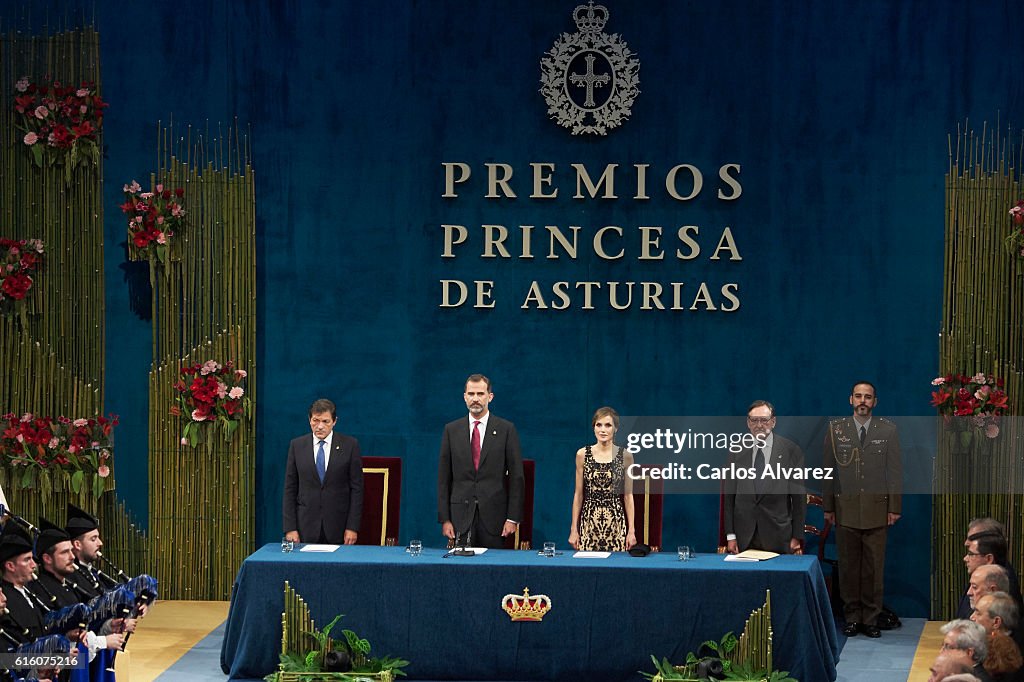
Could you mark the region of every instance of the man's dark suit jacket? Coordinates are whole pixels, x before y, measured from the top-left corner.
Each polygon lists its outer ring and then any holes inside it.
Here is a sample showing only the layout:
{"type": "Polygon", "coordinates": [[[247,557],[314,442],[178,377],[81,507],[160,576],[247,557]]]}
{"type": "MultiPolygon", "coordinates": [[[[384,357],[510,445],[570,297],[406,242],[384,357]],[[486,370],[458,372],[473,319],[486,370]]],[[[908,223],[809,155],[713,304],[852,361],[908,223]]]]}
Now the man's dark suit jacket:
{"type": "MultiPolygon", "coordinates": [[[[779,478],[761,481],[762,494],[758,495],[755,490],[755,480],[725,480],[724,485],[725,494],[724,507],[724,525],[726,534],[735,534],[740,551],[748,549],[756,529],[764,547],[755,548],[780,553],[788,553],[791,538],[803,538],[806,512],[806,492],[802,481],[779,478]]],[[[776,464],[788,468],[804,468],[804,456],[799,446],[789,439],[773,434],[770,468],[776,471],[776,464]]],[[[731,455],[731,460],[739,468],[751,468],[753,460],[753,449],[731,455]]]]}
{"type": "Polygon", "coordinates": [[[285,533],[296,529],[302,542],[318,542],[322,527],[327,544],[343,544],[345,530],[360,531],[363,502],[363,470],[359,444],[355,438],[335,431],[332,438],[332,448],[323,485],[316,470],[314,440],[312,433],[293,439],[290,444],[287,461],[283,502],[283,529],[285,533]]]}
{"type": "Polygon", "coordinates": [[[492,534],[499,535],[506,520],[520,522],[524,496],[524,478],[521,451],[517,431],[512,423],[491,414],[488,419],[487,430],[482,443],[479,470],[473,467],[468,415],[445,426],[440,450],[438,484],[438,522],[451,521],[457,533],[464,533],[469,529],[474,517],[474,510],[478,508],[481,524],[492,534]]]}

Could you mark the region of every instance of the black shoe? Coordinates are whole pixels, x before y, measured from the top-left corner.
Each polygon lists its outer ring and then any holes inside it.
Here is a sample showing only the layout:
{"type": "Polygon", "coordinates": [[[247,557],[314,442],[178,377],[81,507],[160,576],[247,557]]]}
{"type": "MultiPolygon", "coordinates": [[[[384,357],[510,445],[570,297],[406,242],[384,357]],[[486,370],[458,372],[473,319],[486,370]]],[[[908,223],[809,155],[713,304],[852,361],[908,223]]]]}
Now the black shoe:
{"type": "Polygon", "coordinates": [[[860,631],[866,636],[870,638],[880,638],[881,634],[880,630],[877,626],[871,625],[860,625],[860,631]]]}
{"type": "Polygon", "coordinates": [[[843,627],[842,631],[845,636],[850,637],[856,636],[861,630],[861,624],[854,622],[852,622],[847,624],[843,627]]]}

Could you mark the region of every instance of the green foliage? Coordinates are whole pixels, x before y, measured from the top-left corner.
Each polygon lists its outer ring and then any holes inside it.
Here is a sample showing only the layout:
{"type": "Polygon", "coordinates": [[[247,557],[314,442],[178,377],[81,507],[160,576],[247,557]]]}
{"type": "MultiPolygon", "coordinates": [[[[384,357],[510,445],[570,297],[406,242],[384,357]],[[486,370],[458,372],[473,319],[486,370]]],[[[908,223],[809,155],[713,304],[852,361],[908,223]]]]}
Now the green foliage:
{"type": "Polygon", "coordinates": [[[709,640],[702,643],[701,648],[706,647],[715,652],[715,656],[700,658],[693,652],[688,652],[684,665],[674,666],[666,657],[659,661],[655,656],[651,656],[656,672],[653,674],[641,671],[641,675],[650,680],[654,679],[684,682],[693,682],[697,680],[696,673],[697,665],[703,661],[715,658],[721,660],[726,680],[737,682],[800,682],[789,676],[788,671],[769,671],[765,669],[756,669],[747,661],[732,662],[729,657],[735,650],[738,644],[738,639],[732,632],[728,632],[719,641],[709,640]]]}
{"type": "MultiPolygon", "coordinates": [[[[402,669],[411,663],[406,660],[392,656],[370,657],[371,646],[368,640],[360,637],[351,630],[342,630],[344,639],[332,639],[329,634],[343,617],[340,613],[333,620],[320,630],[315,629],[304,632],[316,640],[318,648],[303,655],[289,653],[280,655],[280,670],[286,672],[306,672],[315,673],[322,672],[322,663],[327,650],[348,651],[352,664],[351,673],[378,673],[388,670],[396,677],[407,675],[402,669]]],[[[277,677],[267,676],[265,680],[269,682],[276,682],[277,677]]]]}

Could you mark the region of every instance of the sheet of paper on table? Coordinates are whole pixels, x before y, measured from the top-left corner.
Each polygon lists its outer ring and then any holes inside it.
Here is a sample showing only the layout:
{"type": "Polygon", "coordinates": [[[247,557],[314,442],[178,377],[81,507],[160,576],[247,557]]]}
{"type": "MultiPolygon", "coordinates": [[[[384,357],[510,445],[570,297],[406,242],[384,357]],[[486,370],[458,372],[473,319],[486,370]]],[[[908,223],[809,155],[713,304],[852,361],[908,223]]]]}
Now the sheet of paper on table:
{"type": "Polygon", "coordinates": [[[578,551],[573,554],[573,558],[594,559],[603,559],[611,557],[611,552],[603,551],[578,551]]]}
{"type": "Polygon", "coordinates": [[[298,550],[302,552],[335,552],[341,545],[328,544],[306,544],[298,550]]]}
{"type": "Polygon", "coordinates": [[[725,555],[725,561],[762,561],[774,558],[779,556],[777,553],[752,549],[733,555],[725,555]]]}

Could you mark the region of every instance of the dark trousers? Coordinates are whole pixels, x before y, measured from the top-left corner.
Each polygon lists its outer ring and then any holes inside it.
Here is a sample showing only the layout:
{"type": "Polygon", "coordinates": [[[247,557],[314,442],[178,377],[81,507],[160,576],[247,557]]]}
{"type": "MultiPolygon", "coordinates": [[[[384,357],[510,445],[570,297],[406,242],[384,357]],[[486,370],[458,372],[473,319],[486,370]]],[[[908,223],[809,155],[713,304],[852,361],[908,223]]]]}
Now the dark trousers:
{"type": "Polygon", "coordinates": [[[486,529],[478,515],[473,526],[473,536],[472,541],[474,546],[496,549],[500,549],[504,547],[504,538],[499,534],[495,535],[486,529]]]}
{"type": "Polygon", "coordinates": [[[758,526],[755,526],[755,530],[748,547],[741,549],[753,549],[778,553],[779,554],[788,554],[792,553],[788,541],[779,546],[762,537],[758,526]]]}
{"type": "Polygon", "coordinates": [[[472,522],[472,534],[464,532],[460,533],[456,530],[456,546],[462,545],[500,549],[504,548],[504,538],[499,534],[496,535],[488,531],[481,522],[478,514],[472,522]]]}
{"type": "Polygon", "coordinates": [[[836,526],[836,537],[839,565],[839,586],[844,605],[844,618],[849,623],[861,623],[867,625],[876,625],[878,616],[882,608],[884,592],[884,573],[887,527],[868,529],[854,529],[842,526],[836,526]]]}

